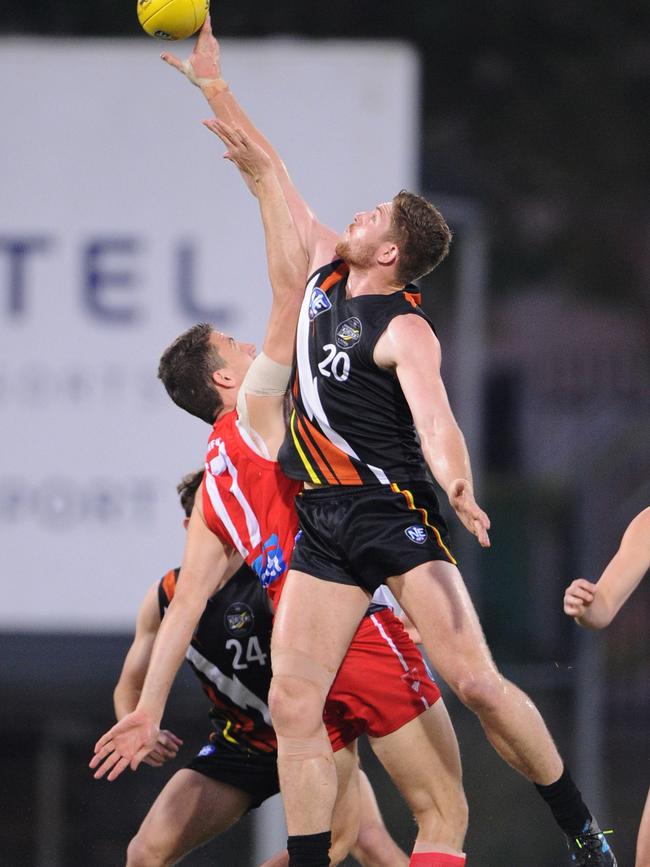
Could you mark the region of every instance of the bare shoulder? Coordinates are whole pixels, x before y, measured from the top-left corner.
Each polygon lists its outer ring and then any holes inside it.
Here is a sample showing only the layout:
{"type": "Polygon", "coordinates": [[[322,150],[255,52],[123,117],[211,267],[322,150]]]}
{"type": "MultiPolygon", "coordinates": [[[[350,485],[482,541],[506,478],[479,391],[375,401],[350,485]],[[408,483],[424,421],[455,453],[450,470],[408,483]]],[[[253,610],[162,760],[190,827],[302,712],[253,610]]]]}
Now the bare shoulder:
{"type": "Polygon", "coordinates": [[[439,341],[427,321],[415,313],[408,313],[397,316],[391,320],[375,347],[374,356],[375,361],[379,366],[390,367],[411,361],[415,363],[426,363],[430,365],[439,365],[441,352],[439,341]]]}

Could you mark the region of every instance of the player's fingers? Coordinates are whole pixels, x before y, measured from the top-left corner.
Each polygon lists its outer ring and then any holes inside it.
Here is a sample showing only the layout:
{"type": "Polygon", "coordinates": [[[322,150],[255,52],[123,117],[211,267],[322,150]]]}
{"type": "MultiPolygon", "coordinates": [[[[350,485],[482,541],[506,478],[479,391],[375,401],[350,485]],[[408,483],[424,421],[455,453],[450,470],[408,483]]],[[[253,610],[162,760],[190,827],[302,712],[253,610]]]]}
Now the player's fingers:
{"type": "Polygon", "coordinates": [[[122,758],[118,752],[114,752],[105,758],[104,762],[100,766],[93,775],[95,779],[99,779],[105,776],[120,760],[122,758]]]}
{"type": "Polygon", "coordinates": [[[112,750],[103,750],[94,754],[89,763],[89,768],[96,768],[104,759],[110,752],[112,750]]]}
{"type": "Polygon", "coordinates": [[[129,760],[125,757],[121,757],[108,775],[107,780],[112,782],[127,768],[129,764],[129,760]]]}
{"type": "Polygon", "coordinates": [[[144,763],[152,767],[160,767],[164,764],[164,760],[155,757],[151,754],[144,759],[143,758],[143,763],[144,763]]]}
{"type": "Polygon", "coordinates": [[[100,737],[96,743],[94,748],[94,752],[98,752],[113,740],[113,727],[110,730],[100,737]]]}
{"type": "Polygon", "coordinates": [[[183,74],[187,74],[184,66],[184,62],[170,52],[165,51],[160,54],[162,60],[183,74]]]}
{"type": "Polygon", "coordinates": [[[478,540],[482,547],[490,547],[490,542],[486,527],[482,522],[475,522],[475,534],[478,540]]]}
{"type": "Polygon", "coordinates": [[[113,751],[114,747],[112,739],[104,740],[105,736],[97,742],[94,748],[95,756],[93,760],[96,763],[100,761],[110,753],[113,751]]]}
{"type": "Polygon", "coordinates": [[[178,738],[170,732],[164,730],[159,733],[158,738],[158,744],[165,748],[169,749],[173,749],[177,750],[179,745],[178,738]]]}
{"type": "Polygon", "coordinates": [[[214,119],[205,120],[201,123],[211,131],[229,148],[236,147],[237,143],[233,137],[230,128],[226,125],[214,119]]]}

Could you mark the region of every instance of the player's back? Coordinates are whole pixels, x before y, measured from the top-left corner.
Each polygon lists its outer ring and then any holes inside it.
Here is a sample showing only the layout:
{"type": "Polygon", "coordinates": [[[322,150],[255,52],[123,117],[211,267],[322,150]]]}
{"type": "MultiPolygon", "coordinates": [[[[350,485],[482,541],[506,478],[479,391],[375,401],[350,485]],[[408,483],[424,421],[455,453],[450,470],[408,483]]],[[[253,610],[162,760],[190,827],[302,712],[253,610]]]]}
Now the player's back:
{"type": "Polygon", "coordinates": [[[296,361],[292,379],[294,407],[287,436],[280,452],[280,462],[287,475],[315,484],[346,485],[405,483],[428,478],[418,442],[411,412],[394,371],[378,367],[372,358],[376,343],[393,317],[411,313],[427,318],[417,305],[414,287],[388,295],[364,295],[348,298],[346,294],[348,267],[340,260],[319,268],[308,283],[298,325],[296,361]]]}

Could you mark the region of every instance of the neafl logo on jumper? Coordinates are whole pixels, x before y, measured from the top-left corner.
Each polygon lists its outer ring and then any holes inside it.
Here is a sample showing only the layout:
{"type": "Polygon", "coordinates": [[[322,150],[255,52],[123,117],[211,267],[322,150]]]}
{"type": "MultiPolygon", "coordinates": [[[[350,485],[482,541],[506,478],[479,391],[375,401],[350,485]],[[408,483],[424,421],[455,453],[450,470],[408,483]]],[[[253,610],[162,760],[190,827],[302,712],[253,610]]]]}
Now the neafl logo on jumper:
{"type": "Polygon", "coordinates": [[[244,637],[250,634],[254,625],[254,617],[252,609],[245,603],[238,602],[230,604],[224,615],[224,625],[229,634],[238,637],[244,637]]]}
{"type": "Polygon", "coordinates": [[[418,544],[424,544],[427,540],[427,532],[425,528],[419,525],[413,525],[404,530],[406,536],[412,541],[418,544]]]}
{"type": "Polygon", "coordinates": [[[330,309],[331,309],[331,304],[326,295],[320,288],[314,288],[311,295],[309,305],[309,319],[312,320],[322,313],[330,309]]]}
{"type": "Polygon", "coordinates": [[[356,317],[352,317],[342,322],[337,328],[335,337],[336,343],[339,348],[346,349],[351,348],[359,342],[362,330],[362,322],[356,317]]]}

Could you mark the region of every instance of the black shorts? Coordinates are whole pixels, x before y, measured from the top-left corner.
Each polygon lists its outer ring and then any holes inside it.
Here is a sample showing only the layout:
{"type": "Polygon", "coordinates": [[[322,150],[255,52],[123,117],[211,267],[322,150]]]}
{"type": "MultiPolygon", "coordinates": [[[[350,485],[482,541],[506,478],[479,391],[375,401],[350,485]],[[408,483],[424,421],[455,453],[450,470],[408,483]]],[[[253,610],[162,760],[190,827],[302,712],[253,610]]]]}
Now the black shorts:
{"type": "Polygon", "coordinates": [[[447,527],[439,511],[438,501],[432,485],[427,482],[415,482],[408,485],[333,486],[305,490],[295,498],[301,531],[297,538],[291,562],[292,568],[320,578],[338,583],[357,585],[372,593],[391,576],[400,575],[421,564],[434,560],[456,562],[450,550],[447,527]]]}
{"type": "Polygon", "coordinates": [[[280,791],[277,770],[277,756],[275,752],[268,754],[257,753],[241,748],[226,747],[219,743],[208,742],[186,766],[188,768],[214,780],[228,784],[251,795],[253,799],[249,809],[257,808],[266,800],[280,791]]]}

